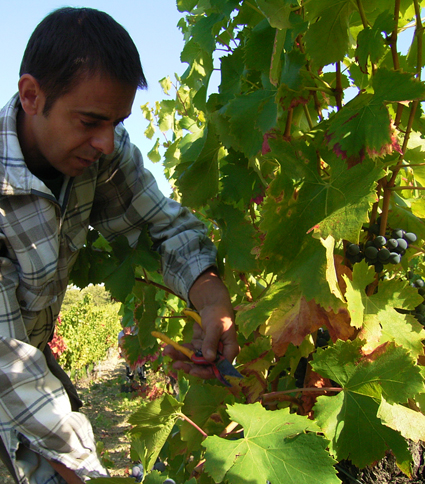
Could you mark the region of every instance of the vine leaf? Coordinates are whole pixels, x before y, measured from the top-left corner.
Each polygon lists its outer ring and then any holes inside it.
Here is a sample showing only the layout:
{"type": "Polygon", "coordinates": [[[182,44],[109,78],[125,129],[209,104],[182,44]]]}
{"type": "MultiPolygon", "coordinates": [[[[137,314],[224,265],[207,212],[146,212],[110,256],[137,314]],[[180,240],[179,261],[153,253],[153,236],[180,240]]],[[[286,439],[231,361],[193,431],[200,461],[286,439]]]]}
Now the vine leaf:
{"type": "Polygon", "coordinates": [[[241,366],[237,369],[245,376],[239,383],[248,403],[254,403],[264,393],[267,388],[267,378],[270,367],[274,359],[273,353],[271,349],[269,338],[258,338],[251,344],[244,347],[238,356],[238,362],[241,366]]]}
{"type": "Polygon", "coordinates": [[[226,109],[225,114],[229,119],[231,134],[239,141],[241,150],[248,158],[254,156],[261,150],[263,141],[263,135],[276,125],[277,113],[277,106],[275,102],[276,90],[258,90],[251,93],[236,97],[229,102],[226,109]]]}
{"type": "Polygon", "coordinates": [[[256,0],[257,5],[264,14],[268,20],[271,26],[278,29],[282,29],[291,28],[292,25],[289,19],[292,7],[292,2],[284,0],[256,0]]]}
{"type": "Polygon", "coordinates": [[[222,231],[222,237],[218,249],[218,253],[220,257],[228,262],[237,270],[244,272],[255,271],[257,267],[257,263],[253,251],[254,247],[258,244],[258,236],[253,226],[247,220],[244,213],[231,205],[223,203],[214,205],[212,202],[211,206],[215,218],[218,222],[222,231]],[[234,230],[236,226],[239,230],[234,230]]]}
{"type": "Polygon", "coordinates": [[[176,168],[176,185],[181,192],[183,205],[194,207],[200,207],[217,194],[219,177],[218,166],[219,157],[222,150],[217,138],[214,125],[210,123],[204,132],[203,136],[195,141],[189,149],[182,154],[181,158],[181,162],[176,168]]]}
{"type": "Polygon", "coordinates": [[[153,285],[149,285],[143,288],[143,302],[136,308],[134,315],[135,320],[137,320],[138,334],[138,340],[141,348],[145,350],[149,348],[153,348],[157,346],[157,339],[152,336],[151,332],[156,330],[155,323],[160,306],[155,297],[157,290],[153,285]]]}
{"type": "MultiPolygon", "coordinates": [[[[219,433],[223,430],[225,426],[219,412],[219,408],[225,400],[229,403],[232,403],[233,399],[226,388],[213,385],[193,384],[189,388],[189,390],[185,397],[182,412],[207,433],[219,433]]],[[[188,421],[183,421],[181,428],[181,439],[187,443],[189,453],[200,447],[203,437],[200,432],[192,425],[188,421]]]]}
{"type": "Polygon", "coordinates": [[[334,462],[326,451],[327,441],[315,433],[321,430],[308,418],[289,413],[288,408],[271,412],[264,409],[259,403],[249,405],[238,404],[228,408],[229,417],[243,426],[244,432],[243,438],[233,441],[226,440],[215,436],[207,438],[203,444],[206,448],[206,458],[205,469],[216,483],[227,481],[233,484],[262,484],[267,480],[276,484],[281,484],[295,481],[300,484],[332,484],[340,482],[335,473],[334,462]]]}
{"type": "Polygon", "coordinates": [[[298,286],[290,285],[286,286],[286,290],[281,293],[275,308],[270,317],[263,326],[260,327],[260,332],[265,335],[272,337],[272,346],[273,350],[277,356],[283,356],[290,342],[298,347],[307,335],[326,325],[327,319],[325,311],[312,300],[307,302],[298,286]]]}
{"type": "Polygon", "coordinates": [[[371,158],[379,157],[400,150],[394,129],[391,124],[391,119],[385,103],[392,102],[405,102],[423,98],[425,94],[425,86],[413,77],[412,74],[380,68],[372,78],[372,86],[375,94],[365,93],[360,93],[335,115],[331,118],[328,131],[328,139],[331,147],[344,158],[357,158],[360,162],[367,153],[371,158]]]}
{"type": "MultiPolygon", "coordinates": [[[[91,482],[98,484],[134,484],[135,482],[134,478],[130,477],[101,477],[99,478],[91,478],[90,481],[91,482]]],[[[163,481],[163,477],[161,481],[162,483],[163,481]]],[[[148,482],[147,480],[144,482],[148,482]]],[[[151,480],[151,484],[153,484],[152,482],[151,480]]]]}
{"type": "Polygon", "coordinates": [[[392,32],[394,28],[394,15],[388,11],[385,11],[378,15],[374,23],[372,28],[367,27],[358,34],[357,41],[358,46],[356,52],[359,64],[363,72],[367,72],[367,64],[369,57],[372,63],[378,63],[378,61],[383,55],[386,49],[382,32],[388,34],[392,32]]]}
{"type": "Polygon", "coordinates": [[[128,418],[129,423],[134,426],[131,431],[132,437],[132,450],[133,460],[140,460],[145,469],[152,469],[161,450],[171,432],[176,421],[182,413],[180,411],[182,404],[168,394],[164,394],[159,398],[144,405],[128,418]]]}
{"type": "Polygon", "coordinates": [[[317,168],[317,154],[315,149],[303,142],[289,143],[281,139],[268,139],[273,154],[280,162],[280,171],[269,186],[263,209],[263,219],[259,228],[266,234],[261,249],[260,259],[268,259],[271,269],[275,272],[294,259],[306,243],[306,233],[314,231],[315,236],[326,239],[330,234],[336,239],[356,240],[367,215],[367,210],[376,201],[375,184],[385,173],[369,160],[348,170],[345,163],[327,150],[322,154],[331,171],[329,177],[323,179],[317,168]]]}
{"type": "Polygon", "coordinates": [[[404,403],[410,398],[423,391],[424,385],[420,370],[407,350],[392,343],[387,343],[380,346],[372,353],[367,356],[361,354],[361,341],[357,340],[344,342],[338,341],[331,347],[325,350],[318,350],[312,361],[312,368],[321,375],[334,381],[341,385],[343,391],[333,397],[323,396],[319,397],[314,409],[317,422],[330,442],[330,452],[339,460],[349,458],[355,465],[362,468],[382,458],[387,450],[393,451],[400,466],[406,471],[409,462],[407,443],[399,433],[382,424],[377,414],[382,396],[391,404],[404,403]],[[361,439],[357,438],[358,435],[362,435],[361,439]]]}
{"type": "Polygon", "coordinates": [[[348,49],[350,40],[349,27],[349,20],[350,16],[353,11],[353,2],[346,0],[323,0],[319,2],[311,2],[306,5],[308,20],[311,22],[309,28],[304,38],[307,52],[311,57],[317,66],[324,66],[339,61],[343,59],[348,49]]]}
{"type": "Polygon", "coordinates": [[[358,329],[362,328],[359,337],[365,341],[365,351],[372,351],[381,344],[389,341],[393,341],[411,351],[412,355],[418,356],[423,350],[422,341],[425,337],[425,332],[420,324],[412,316],[398,313],[394,308],[402,308],[406,310],[412,310],[422,302],[422,298],[415,289],[410,286],[408,282],[394,279],[384,281],[380,281],[378,292],[369,297],[365,293],[365,288],[374,280],[374,270],[363,261],[354,266],[352,280],[343,275],[347,285],[346,297],[351,318],[351,324],[358,329]]]}
{"type": "Polygon", "coordinates": [[[380,406],[378,412],[378,416],[385,425],[399,432],[407,439],[417,442],[425,440],[425,416],[421,413],[404,406],[397,404],[389,404],[382,396],[380,406]]]}
{"type": "Polygon", "coordinates": [[[345,282],[347,287],[345,295],[347,302],[349,311],[351,318],[351,325],[358,329],[362,327],[364,322],[364,313],[365,309],[364,302],[364,289],[371,283],[372,283],[375,277],[375,273],[373,267],[368,265],[363,260],[359,263],[354,265],[351,279],[345,274],[342,276],[345,282]]]}

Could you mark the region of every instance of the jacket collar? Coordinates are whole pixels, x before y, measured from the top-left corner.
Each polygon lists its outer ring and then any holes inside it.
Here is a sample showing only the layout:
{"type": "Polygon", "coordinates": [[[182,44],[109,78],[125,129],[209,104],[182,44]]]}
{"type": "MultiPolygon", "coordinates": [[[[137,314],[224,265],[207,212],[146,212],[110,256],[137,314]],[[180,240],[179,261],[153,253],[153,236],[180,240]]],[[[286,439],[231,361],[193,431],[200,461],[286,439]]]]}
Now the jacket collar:
{"type": "Polygon", "coordinates": [[[20,102],[18,93],[16,93],[0,112],[0,195],[26,195],[35,192],[42,193],[51,196],[51,192],[42,181],[32,174],[26,165],[19,142],[17,132],[17,117],[20,107],[20,102]]]}

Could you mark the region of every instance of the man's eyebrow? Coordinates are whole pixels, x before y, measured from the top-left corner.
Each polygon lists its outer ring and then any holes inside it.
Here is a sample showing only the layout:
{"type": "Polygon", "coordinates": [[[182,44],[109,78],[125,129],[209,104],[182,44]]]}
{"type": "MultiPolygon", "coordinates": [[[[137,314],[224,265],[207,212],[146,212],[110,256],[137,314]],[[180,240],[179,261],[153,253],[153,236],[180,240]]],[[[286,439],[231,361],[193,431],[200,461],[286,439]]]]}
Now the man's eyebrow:
{"type": "MultiPolygon", "coordinates": [[[[98,120],[103,121],[108,121],[111,119],[107,116],[103,115],[99,113],[88,111],[78,111],[78,115],[79,114],[98,120]]],[[[128,115],[117,120],[114,120],[114,122],[118,123],[123,121],[129,117],[131,113],[128,114],[128,115]]]]}

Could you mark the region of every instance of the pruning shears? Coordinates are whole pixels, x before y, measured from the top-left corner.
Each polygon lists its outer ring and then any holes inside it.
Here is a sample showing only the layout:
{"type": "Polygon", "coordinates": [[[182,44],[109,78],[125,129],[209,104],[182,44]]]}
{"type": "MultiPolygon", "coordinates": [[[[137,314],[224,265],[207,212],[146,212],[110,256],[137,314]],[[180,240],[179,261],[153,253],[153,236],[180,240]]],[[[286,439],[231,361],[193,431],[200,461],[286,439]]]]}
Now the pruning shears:
{"type": "MultiPolygon", "coordinates": [[[[227,376],[239,378],[244,378],[229,361],[223,356],[221,352],[223,345],[220,341],[216,360],[213,362],[206,361],[201,350],[194,351],[177,343],[163,333],[152,330],[151,334],[155,337],[172,346],[177,350],[181,352],[189,358],[195,364],[206,366],[211,366],[215,376],[220,382],[229,387],[233,386],[225,377],[227,376]]],[[[202,323],[200,315],[196,311],[188,309],[183,310],[183,315],[190,316],[202,327],[202,323]]]]}

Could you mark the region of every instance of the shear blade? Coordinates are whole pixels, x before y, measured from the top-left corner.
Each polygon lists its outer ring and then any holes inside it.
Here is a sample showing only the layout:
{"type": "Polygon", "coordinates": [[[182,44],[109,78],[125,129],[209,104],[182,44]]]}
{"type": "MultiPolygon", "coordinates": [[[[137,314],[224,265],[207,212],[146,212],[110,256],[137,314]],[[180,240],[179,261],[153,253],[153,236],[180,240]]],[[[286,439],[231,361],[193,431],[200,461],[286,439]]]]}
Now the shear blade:
{"type": "Polygon", "coordinates": [[[243,374],[242,376],[227,359],[223,358],[219,358],[219,359],[216,363],[216,365],[219,370],[221,375],[226,376],[231,376],[239,378],[243,378],[243,374]]]}

